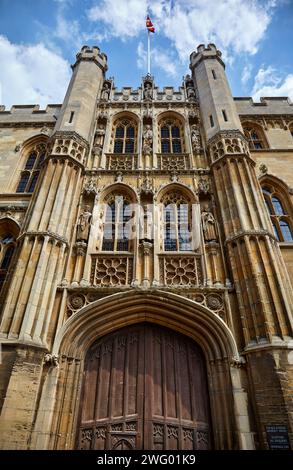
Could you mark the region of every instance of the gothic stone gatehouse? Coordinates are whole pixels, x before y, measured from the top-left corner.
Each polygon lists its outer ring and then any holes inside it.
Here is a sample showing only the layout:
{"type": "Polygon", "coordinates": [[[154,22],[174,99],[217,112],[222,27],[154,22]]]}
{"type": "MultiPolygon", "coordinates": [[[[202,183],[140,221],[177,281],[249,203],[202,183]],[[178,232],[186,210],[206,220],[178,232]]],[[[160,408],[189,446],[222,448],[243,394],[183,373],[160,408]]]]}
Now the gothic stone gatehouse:
{"type": "Polygon", "coordinates": [[[0,107],[0,187],[1,373],[0,377],[1,449],[263,449],[273,447],[279,435],[285,448],[293,441],[293,329],[292,304],[293,252],[292,169],[293,147],[293,107],[287,98],[264,98],[257,104],[250,98],[232,98],[220,51],[212,44],[199,46],[190,56],[190,73],[178,89],[156,87],[153,76],[145,76],[139,89],[116,89],[113,80],[106,78],[107,58],[98,48],[84,46],[78,54],[63,105],[48,105],[44,111],[37,106],[13,106],[10,110],[0,107]]]}

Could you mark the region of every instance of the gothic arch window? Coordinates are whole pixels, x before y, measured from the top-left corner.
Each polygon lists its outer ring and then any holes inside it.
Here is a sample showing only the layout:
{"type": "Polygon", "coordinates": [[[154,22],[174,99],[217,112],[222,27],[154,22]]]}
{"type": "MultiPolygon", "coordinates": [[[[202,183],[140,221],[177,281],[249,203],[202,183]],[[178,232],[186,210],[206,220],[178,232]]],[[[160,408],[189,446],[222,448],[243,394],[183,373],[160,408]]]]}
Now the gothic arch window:
{"type": "Polygon", "coordinates": [[[16,190],[17,193],[31,193],[34,191],[39,175],[41,167],[46,155],[46,143],[38,143],[27,152],[26,151],[26,155],[24,167],[20,175],[16,190]]]}
{"type": "Polygon", "coordinates": [[[124,117],[117,120],[114,124],[113,130],[114,142],[113,149],[113,153],[120,154],[128,154],[135,153],[137,148],[137,125],[135,120],[127,117],[124,117]]]}
{"type": "Polygon", "coordinates": [[[192,249],[191,224],[192,220],[190,202],[179,192],[166,193],[162,200],[163,208],[163,221],[164,251],[191,251],[192,249]]]}
{"type": "Polygon", "coordinates": [[[262,190],[266,206],[268,210],[271,220],[276,238],[281,242],[293,242],[292,222],[287,207],[285,199],[283,195],[274,185],[266,183],[262,185],[262,190]]]}
{"type": "Polygon", "coordinates": [[[2,288],[8,273],[9,268],[11,264],[12,257],[15,249],[16,243],[16,238],[18,234],[13,226],[12,228],[8,222],[7,224],[1,220],[0,229],[0,293],[1,293],[2,288]]]}
{"type": "Polygon", "coordinates": [[[112,195],[105,200],[105,204],[104,227],[103,234],[102,251],[109,251],[113,252],[122,251],[132,251],[132,224],[131,220],[133,217],[130,200],[128,196],[116,193],[112,195]]]}
{"type": "Polygon", "coordinates": [[[243,124],[243,127],[244,133],[248,141],[249,147],[252,150],[260,150],[268,147],[264,134],[262,130],[259,126],[249,123],[245,124],[243,124]]]}
{"type": "Polygon", "coordinates": [[[172,118],[165,118],[160,121],[159,126],[159,135],[160,139],[161,153],[165,154],[169,154],[184,153],[184,147],[183,130],[182,123],[178,119],[170,117],[172,118]]]}

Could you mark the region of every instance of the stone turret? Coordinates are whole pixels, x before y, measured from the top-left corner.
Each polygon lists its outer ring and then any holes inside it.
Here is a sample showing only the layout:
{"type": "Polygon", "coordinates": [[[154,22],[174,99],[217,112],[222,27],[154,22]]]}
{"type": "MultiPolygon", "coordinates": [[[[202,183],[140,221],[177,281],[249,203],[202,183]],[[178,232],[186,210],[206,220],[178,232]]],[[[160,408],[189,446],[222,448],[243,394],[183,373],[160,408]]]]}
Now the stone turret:
{"type": "Polygon", "coordinates": [[[221,57],[221,53],[214,44],[210,44],[206,47],[203,45],[198,46],[197,52],[193,52],[190,56],[190,67],[193,79],[197,88],[202,118],[207,140],[211,138],[221,130],[237,130],[242,128],[237,111],[225,72],[225,65],[221,57]]]}
{"type": "Polygon", "coordinates": [[[80,51],[76,56],[76,62],[72,67],[73,73],[62,107],[61,112],[59,116],[54,130],[58,132],[67,131],[74,131],[87,141],[89,140],[96,109],[96,104],[98,96],[102,87],[105,74],[107,67],[107,56],[99,51],[99,47],[93,47],[83,46],[80,51]]]}

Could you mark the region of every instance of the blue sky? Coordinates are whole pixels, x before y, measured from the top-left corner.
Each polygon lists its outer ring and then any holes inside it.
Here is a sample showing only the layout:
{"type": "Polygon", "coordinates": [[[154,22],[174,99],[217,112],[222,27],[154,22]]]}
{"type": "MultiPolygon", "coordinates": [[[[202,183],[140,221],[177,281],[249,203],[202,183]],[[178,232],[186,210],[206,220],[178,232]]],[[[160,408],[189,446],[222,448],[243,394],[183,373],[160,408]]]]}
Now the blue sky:
{"type": "Polygon", "coordinates": [[[157,31],[152,36],[152,73],[155,77],[155,82],[161,87],[168,85],[180,86],[183,74],[188,73],[189,56],[199,43],[213,42],[222,50],[231,87],[234,96],[253,96],[256,101],[261,96],[290,96],[293,101],[293,0],[97,0],[0,0],[0,103],[9,107],[13,104],[39,104],[43,107],[50,103],[62,102],[71,73],[70,64],[74,63],[75,54],[83,44],[97,45],[107,54],[109,67],[108,76],[114,76],[116,86],[139,86],[142,75],[146,73],[146,37],[145,18],[148,10],[157,31]]]}

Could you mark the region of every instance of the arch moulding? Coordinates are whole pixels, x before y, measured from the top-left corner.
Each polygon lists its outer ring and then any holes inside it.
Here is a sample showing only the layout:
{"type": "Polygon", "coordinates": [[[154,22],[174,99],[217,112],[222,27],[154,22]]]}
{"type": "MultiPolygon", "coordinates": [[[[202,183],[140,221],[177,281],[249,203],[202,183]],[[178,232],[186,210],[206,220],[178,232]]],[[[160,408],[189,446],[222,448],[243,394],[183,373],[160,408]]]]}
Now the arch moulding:
{"type": "Polygon", "coordinates": [[[211,415],[215,449],[252,448],[252,443],[248,420],[247,410],[241,411],[241,424],[237,403],[246,403],[239,380],[239,369],[233,366],[241,362],[233,334],[223,320],[210,310],[192,300],[176,294],[158,290],[146,291],[137,290],[116,293],[98,300],[86,306],[74,315],[65,323],[56,336],[52,354],[59,356],[60,365],[49,369],[44,383],[30,448],[37,449],[74,449],[78,425],[85,356],[90,346],[99,338],[126,326],[146,322],[160,325],[176,331],[193,339],[201,348],[206,359],[211,415]]]}

